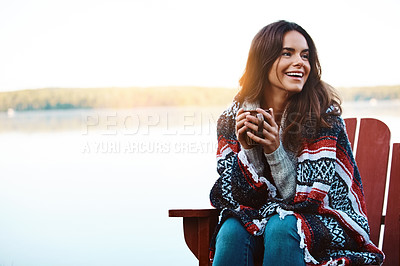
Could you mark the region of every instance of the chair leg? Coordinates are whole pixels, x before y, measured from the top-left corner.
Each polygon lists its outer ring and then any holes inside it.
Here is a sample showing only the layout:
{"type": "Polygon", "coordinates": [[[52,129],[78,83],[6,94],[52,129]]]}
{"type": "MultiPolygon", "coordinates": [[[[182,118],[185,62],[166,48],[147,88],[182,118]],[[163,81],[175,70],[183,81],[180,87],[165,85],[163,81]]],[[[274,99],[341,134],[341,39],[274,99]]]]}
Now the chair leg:
{"type": "Polygon", "coordinates": [[[210,241],[217,223],[217,217],[185,217],[183,222],[184,226],[184,230],[185,240],[189,248],[192,252],[199,260],[199,266],[206,266],[210,265],[209,258],[209,249],[210,241]]]}

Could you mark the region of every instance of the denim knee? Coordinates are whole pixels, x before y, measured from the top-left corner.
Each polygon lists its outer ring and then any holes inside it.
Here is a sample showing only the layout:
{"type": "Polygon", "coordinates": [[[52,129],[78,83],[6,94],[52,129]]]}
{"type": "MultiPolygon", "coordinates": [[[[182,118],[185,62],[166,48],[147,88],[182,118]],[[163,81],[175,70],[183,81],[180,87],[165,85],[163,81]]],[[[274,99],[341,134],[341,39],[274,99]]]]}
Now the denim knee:
{"type": "Polygon", "coordinates": [[[220,242],[225,244],[225,245],[233,243],[237,243],[238,241],[242,241],[250,237],[249,233],[248,233],[240,222],[235,218],[228,218],[223,224],[220,229],[220,230],[217,235],[217,239],[216,240],[220,242]]]}
{"type": "Polygon", "coordinates": [[[280,219],[277,214],[270,218],[266,226],[264,234],[264,256],[263,265],[291,265],[289,266],[298,265],[305,265],[304,256],[304,250],[300,246],[300,237],[297,230],[297,218],[293,215],[287,215],[284,219],[280,219]]]}
{"type": "Polygon", "coordinates": [[[253,265],[254,257],[257,254],[262,254],[262,238],[251,235],[236,218],[228,218],[222,225],[217,235],[215,253],[213,264],[214,266],[227,265],[253,265]]]}
{"type": "Polygon", "coordinates": [[[293,215],[288,215],[283,219],[281,219],[277,213],[270,218],[268,222],[265,230],[264,237],[266,241],[272,241],[272,239],[283,239],[292,238],[297,240],[300,241],[300,237],[298,233],[297,232],[297,220],[295,216],[293,215]]]}

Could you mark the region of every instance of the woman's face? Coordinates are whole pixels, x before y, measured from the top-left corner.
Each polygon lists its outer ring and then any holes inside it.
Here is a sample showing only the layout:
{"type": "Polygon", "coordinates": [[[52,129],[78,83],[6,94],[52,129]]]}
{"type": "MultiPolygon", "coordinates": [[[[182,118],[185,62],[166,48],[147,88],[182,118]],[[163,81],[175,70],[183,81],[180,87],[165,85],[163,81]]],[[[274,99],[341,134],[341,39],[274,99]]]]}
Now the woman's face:
{"type": "Polygon", "coordinates": [[[290,94],[301,92],[303,87],[306,82],[310,72],[309,53],[309,47],[303,35],[296,31],[290,31],[284,34],[281,56],[278,57],[272,66],[268,74],[269,84],[268,89],[273,90],[270,92],[276,92],[280,90],[284,90],[290,94]]]}

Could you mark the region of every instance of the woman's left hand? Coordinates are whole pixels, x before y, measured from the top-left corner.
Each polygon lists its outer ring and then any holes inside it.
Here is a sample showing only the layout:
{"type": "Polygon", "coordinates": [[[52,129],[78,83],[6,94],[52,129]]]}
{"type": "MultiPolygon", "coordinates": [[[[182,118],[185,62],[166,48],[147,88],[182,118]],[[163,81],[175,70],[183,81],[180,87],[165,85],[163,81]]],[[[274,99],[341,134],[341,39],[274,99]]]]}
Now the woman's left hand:
{"type": "MultiPolygon", "coordinates": [[[[269,154],[273,152],[278,148],[280,144],[279,131],[279,127],[274,118],[274,113],[272,108],[269,109],[270,113],[260,108],[256,108],[257,112],[262,114],[264,118],[263,125],[263,134],[264,138],[261,138],[249,131],[247,133],[249,137],[258,143],[263,146],[264,153],[269,154]]],[[[249,122],[245,122],[245,126],[251,129],[256,133],[258,129],[258,118],[249,114],[246,118],[249,122]]]]}

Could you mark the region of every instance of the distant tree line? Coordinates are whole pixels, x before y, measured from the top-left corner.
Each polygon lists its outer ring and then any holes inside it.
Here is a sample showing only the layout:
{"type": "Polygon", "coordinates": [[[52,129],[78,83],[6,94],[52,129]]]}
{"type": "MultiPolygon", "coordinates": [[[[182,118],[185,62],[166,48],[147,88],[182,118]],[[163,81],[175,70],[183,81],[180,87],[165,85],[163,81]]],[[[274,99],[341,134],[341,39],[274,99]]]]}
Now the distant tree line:
{"type": "Polygon", "coordinates": [[[383,100],[400,99],[400,85],[393,86],[382,86],[360,87],[342,88],[338,88],[338,90],[343,99],[347,101],[364,101],[374,99],[379,100],[383,100]]]}
{"type": "Polygon", "coordinates": [[[191,87],[149,87],[147,88],[87,88],[83,89],[71,88],[44,89],[26,90],[7,92],[0,92],[0,111],[6,111],[10,108],[16,111],[29,110],[50,110],[54,109],[93,108],[129,108],[149,106],[187,106],[191,105],[204,106],[212,106],[229,103],[237,92],[235,89],[225,88],[191,87]]]}
{"type": "MultiPolygon", "coordinates": [[[[35,110],[72,109],[82,108],[86,109],[93,108],[130,108],[150,106],[207,106],[226,105],[230,103],[238,91],[237,89],[227,88],[193,87],[159,87],[137,88],[52,88],[6,92],[0,92],[0,111],[5,111],[12,109],[16,111],[35,110]]],[[[375,99],[379,100],[400,99],[400,85],[398,86],[362,87],[350,88],[339,88],[338,90],[343,99],[347,101],[357,101],[375,99]]]]}

